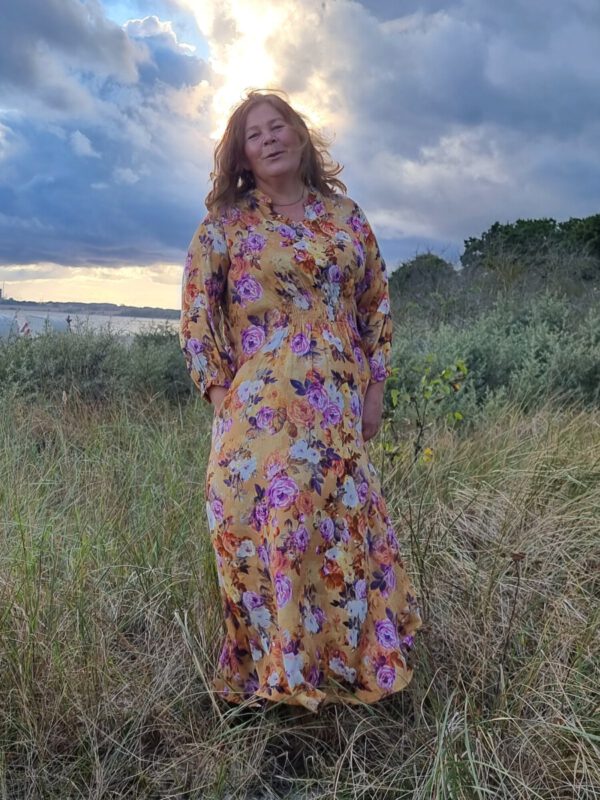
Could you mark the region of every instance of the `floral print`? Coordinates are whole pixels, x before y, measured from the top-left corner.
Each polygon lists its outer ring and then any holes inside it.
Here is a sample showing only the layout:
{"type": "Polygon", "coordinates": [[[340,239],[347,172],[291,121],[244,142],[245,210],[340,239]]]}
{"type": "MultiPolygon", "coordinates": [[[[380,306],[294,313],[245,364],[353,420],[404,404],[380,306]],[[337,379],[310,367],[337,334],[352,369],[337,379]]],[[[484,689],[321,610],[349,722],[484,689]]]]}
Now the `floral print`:
{"type": "Polygon", "coordinates": [[[415,593],[406,573],[396,534],[361,432],[363,403],[368,384],[385,380],[390,373],[392,327],[386,269],[371,228],[361,208],[347,196],[326,197],[312,188],[304,204],[304,220],[298,223],[276,213],[268,196],[256,188],[226,212],[205,217],[192,239],[184,271],[180,339],[190,375],[205,400],[212,384],[228,389],[213,418],[211,447],[205,481],[207,519],[215,555],[226,633],[213,686],[226,701],[282,701],[316,710],[325,702],[372,702],[404,688],[411,679],[414,632],[422,625],[415,593]]]}

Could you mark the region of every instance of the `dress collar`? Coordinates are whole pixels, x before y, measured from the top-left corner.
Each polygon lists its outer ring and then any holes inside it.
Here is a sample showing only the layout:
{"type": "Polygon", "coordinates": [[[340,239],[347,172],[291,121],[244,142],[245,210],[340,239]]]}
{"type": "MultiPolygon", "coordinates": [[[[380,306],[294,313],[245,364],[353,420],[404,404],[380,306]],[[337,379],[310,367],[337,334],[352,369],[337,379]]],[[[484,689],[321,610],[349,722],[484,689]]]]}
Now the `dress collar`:
{"type": "MultiPolygon", "coordinates": [[[[307,220],[316,219],[327,214],[323,195],[314,186],[308,186],[308,193],[304,200],[304,207],[307,220]]],[[[267,214],[275,216],[280,215],[274,210],[272,198],[256,187],[249,190],[245,196],[251,207],[258,207],[267,214]]]]}

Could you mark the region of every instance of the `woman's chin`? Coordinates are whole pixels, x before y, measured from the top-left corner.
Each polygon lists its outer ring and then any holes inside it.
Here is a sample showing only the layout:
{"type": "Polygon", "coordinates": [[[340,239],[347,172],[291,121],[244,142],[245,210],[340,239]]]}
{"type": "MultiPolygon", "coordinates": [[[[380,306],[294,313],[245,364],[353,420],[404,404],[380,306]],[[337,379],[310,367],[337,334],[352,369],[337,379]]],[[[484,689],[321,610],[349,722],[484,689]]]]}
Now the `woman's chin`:
{"type": "Polygon", "coordinates": [[[272,163],[267,165],[265,169],[260,171],[262,172],[255,177],[264,180],[268,180],[271,178],[291,178],[296,177],[299,173],[300,165],[286,163],[282,161],[277,160],[272,163]]]}

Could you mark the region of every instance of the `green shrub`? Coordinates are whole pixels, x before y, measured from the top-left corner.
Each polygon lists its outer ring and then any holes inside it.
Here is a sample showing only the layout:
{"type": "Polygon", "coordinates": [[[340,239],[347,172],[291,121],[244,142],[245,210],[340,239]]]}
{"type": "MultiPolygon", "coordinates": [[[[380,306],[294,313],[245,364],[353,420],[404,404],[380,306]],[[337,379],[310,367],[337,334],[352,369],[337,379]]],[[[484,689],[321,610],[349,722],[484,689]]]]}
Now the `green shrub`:
{"type": "Polygon", "coordinates": [[[488,312],[484,312],[469,325],[444,323],[433,329],[426,321],[406,317],[395,324],[393,361],[398,367],[399,389],[410,394],[416,392],[427,364],[435,372],[460,359],[466,363],[469,371],[459,395],[450,396],[439,404],[438,415],[442,416],[455,409],[459,409],[467,420],[497,392],[528,409],[539,407],[549,398],[559,398],[563,401],[596,405],[600,400],[600,310],[591,306],[582,317],[567,299],[547,293],[538,298],[512,300],[504,298],[488,312]]]}
{"type": "MultiPolygon", "coordinates": [[[[600,311],[594,305],[581,311],[568,299],[548,292],[534,298],[500,296],[493,307],[470,320],[460,318],[434,325],[430,319],[395,308],[393,365],[398,369],[391,388],[407,394],[417,393],[426,368],[435,375],[461,359],[469,371],[460,392],[441,399],[436,407],[436,417],[459,410],[467,421],[497,392],[527,408],[535,408],[555,396],[566,402],[598,404],[600,397],[600,311]]],[[[178,403],[197,396],[185,368],[177,334],[164,325],[124,337],[108,330],[70,333],[48,333],[31,339],[21,338],[0,342],[0,393],[9,391],[24,398],[75,396],[87,403],[104,403],[118,397],[159,396],[178,403]]]]}
{"type": "Polygon", "coordinates": [[[11,391],[27,399],[42,396],[52,398],[75,395],[84,402],[101,403],[120,397],[129,397],[141,394],[163,396],[174,401],[184,398],[190,393],[190,384],[176,334],[164,327],[130,336],[121,336],[107,330],[99,331],[85,330],[75,333],[61,333],[51,332],[32,338],[19,338],[0,343],[0,391],[11,391]]]}

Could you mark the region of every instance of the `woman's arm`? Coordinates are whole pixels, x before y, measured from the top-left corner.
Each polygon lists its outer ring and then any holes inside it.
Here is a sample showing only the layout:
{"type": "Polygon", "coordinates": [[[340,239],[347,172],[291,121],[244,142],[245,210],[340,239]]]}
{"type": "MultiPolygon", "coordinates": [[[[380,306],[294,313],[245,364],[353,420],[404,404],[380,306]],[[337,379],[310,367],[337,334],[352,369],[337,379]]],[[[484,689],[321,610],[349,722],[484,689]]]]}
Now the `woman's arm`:
{"type": "Polygon", "coordinates": [[[201,396],[209,403],[218,398],[218,392],[208,391],[219,386],[223,394],[230,385],[235,373],[233,349],[225,333],[223,307],[229,263],[228,248],[222,224],[209,214],[197,229],[191,241],[185,266],[182,285],[182,307],[179,333],[181,348],[185,358],[188,371],[201,396]]]}
{"type": "Polygon", "coordinates": [[[371,379],[364,398],[363,419],[363,437],[365,441],[374,436],[380,428],[383,415],[383,403],[385,380],[391,373],[392,322],[388,280],[385,262],[382,257],[376,238],[362,210],[358,207],[358,217],[361,221],[363,234],[362,240],[365,256],[365,266],[363,280],[356,286],[357,325],[361,335],[362,345],[370,367],[371,379]]]}

